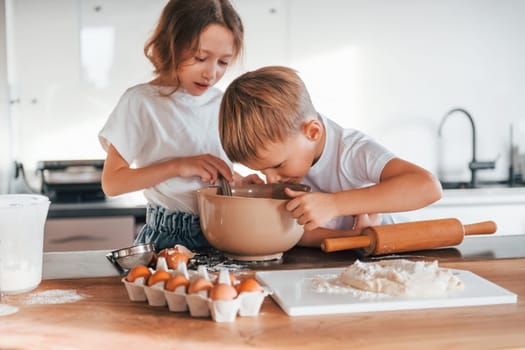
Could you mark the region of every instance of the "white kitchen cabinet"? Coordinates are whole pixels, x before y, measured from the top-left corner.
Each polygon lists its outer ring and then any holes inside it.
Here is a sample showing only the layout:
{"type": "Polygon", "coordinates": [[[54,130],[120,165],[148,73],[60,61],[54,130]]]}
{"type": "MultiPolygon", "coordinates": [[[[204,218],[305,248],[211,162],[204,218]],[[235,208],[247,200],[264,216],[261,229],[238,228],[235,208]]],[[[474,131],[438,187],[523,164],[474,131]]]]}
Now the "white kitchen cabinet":
{"type": "Polygon", "coordinates": [[[10,109],[13,125],[12,137],[17,160],[26,165],[26,170],[31,169],[42,159],[95,159],[105,156],[96,136],[124,90],[128,87],[151,79],[152,66],[143,53],[143,47],[166,1],[162,0],[130,0],[126,1],[100,0],[54,0],[50,1],[28,0],[11,0],[9,4],[8,33],[8,69],[10,109]]]}
{"type": "Polygon", "coordinates": [[[496,235],[514,235],[525,234],[525,188],[484,188],[478,189],[445,190],[441,200],[425,208],[414,211],[399,213],[399,219],[412,221],[445,218],[457,218],[464,224],[490,220],[495,221],[498,227],[496,235]]]}
{"type": "Polygon", "coordinates": [[[111,250],[126,247],[132,245],[134,239],[135,227],[135,217],[131,216],[86,217],[62,218],[48,218],[45,225],[44,242],[44,251],[48,252],[67,251],[94,250],[111,250]]]}

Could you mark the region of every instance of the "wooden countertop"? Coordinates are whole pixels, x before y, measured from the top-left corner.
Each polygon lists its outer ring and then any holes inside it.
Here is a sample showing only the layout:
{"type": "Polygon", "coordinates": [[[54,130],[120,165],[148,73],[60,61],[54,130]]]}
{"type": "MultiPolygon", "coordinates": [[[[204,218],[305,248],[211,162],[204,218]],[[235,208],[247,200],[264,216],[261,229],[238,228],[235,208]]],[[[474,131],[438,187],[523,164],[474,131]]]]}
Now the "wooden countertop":
{"type": "Polygon", "coordinates": [[[118,276],[99,278],[44,280],[36,290],[28,293],[3,297],[2,303],[20,308],[16,313],[0,317],[0,349],[91,349],[123,346],[127,349],[280,349],[444,349],[448,348],[465,349],[512,349],[525,348],[525,258],[512,259],[442,262],[443,266],[471,271],[517,294],[519,303],[486,306],[314,316],[289,317],[269,297],[265,299],[260,315],[256,317],[238,317],[234,323],[217,323],[207,318],[203,319],[193,318],[187,313],[172,313],[166,308],[154,308],[146,304],[129,301],[126,291],[118,276]],[[86,298],[73,303],[49,304],[27,303],[28,297],[39,292],[56,289],[73,290],[86,298]]]}

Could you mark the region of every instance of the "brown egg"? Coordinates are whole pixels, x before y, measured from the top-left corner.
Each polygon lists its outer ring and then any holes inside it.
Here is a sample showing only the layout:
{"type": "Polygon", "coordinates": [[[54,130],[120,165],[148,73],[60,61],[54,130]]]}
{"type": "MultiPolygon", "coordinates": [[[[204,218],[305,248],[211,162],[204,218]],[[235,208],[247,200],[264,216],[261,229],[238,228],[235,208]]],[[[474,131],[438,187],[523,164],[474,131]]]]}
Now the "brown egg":
{"type": "Polygon", "coordinates": [[[203,290],[207,292],[208,293],[209,291],[213,286],[212,282],[203,277],[199,277],[193,281],[191,281],[187,289],[188,294],[192,294],[197,293],[203,290]]]}
{"type": "Polygon", "coordinates": [[[189,260],[189,258],[186,254],[177,252],[175,252],[175,253],[167,255],[165,258],[169,269],[177,269],[179,262],[183,262],[187,264],[189,260]]]}
{"type": "Polygon", "coordinates": [[[163,284],[168,280],[172,277],[171,276],[170,273],[164,270],[158,270],[150,276],[147,282],[147,286],[152,286],[156,284],[156,283],[163,282],[163,284]]]}
{"type": "Polygon", "coordinates": [[[134,267],[127,273],[126,280],[130,282],[134,282],[137,278],[144,277],[147,281],[151,275],[151,272],[147,266],[143,265],[138,265],[134,267]]]}
{"type": "Polygon", "coordinates": [[[180,286],[185,286],[185,292],[189,284],[189,280],[183,275],[178,274],[172,277],[167,281],[165,285],[165,289],[168,291],[174,291],[180,286]]]}
{"type": "Polygon", "coordinates": [[[238,294],[236,289],[232,286],[228,284],[220,283],[218,284],[217,284],[210,290],[209,295],[210,299],[215,300],[232,300],[236,298],[238,294]]]}
{"type": "Polygon", "coordinates": [[[166,248],[161,250],[158,255],[160,257],[164,257],[166,258],[167,256],[178,252],[178,250],[174,247],[169,247],[171,248],[166,248]]]}
{"type": "Polygon", "coordinates": [[[252,278],[248,278],[236,286],[236,288],[239,294],[242,292],[259,292],[264,291],[262,287],[256,280],[252,278]]]}

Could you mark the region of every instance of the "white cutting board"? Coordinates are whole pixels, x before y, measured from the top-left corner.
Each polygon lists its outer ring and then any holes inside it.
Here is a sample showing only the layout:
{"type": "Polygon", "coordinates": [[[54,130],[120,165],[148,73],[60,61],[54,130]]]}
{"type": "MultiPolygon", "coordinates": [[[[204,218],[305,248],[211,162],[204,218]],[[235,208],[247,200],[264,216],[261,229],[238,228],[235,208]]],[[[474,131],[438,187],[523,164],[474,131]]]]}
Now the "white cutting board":
{"type": "Polygon", "coordinates": [[[271,296],[286,313],[291,316],[331,314],[414,309],[453,307],[498,304],[508,304],[517,302],[517,295],[469,271],[451,269],[455,275],[463,281],[464,289],[454,294],[443,297],[422,298],[406,297],[389,297],[370,300],[357,297],[350,294],[340,294],[314,291],[311,278],[318,276],[334,276],[340,274],[345,268],[333,268],[331,269],[312,269],[256,272],[256,279],[273,291],[271,296]]]}

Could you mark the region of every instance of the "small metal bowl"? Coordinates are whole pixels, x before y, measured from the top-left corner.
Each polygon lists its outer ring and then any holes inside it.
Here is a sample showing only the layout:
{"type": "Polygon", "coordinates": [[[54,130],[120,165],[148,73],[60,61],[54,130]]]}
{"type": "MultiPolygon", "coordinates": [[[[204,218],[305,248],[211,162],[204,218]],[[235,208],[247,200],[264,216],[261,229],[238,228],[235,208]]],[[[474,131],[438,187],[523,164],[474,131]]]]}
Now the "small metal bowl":
{"type": "Polygon", "coordinates": [[[148,265],[151,261],[154,255],[155,251],[153,243],[146,243],[116,250],[113,251],[106,255],[106,257],[117,269],[121,274],[126,270],[130,269],[138,265],[148,265]]]}

